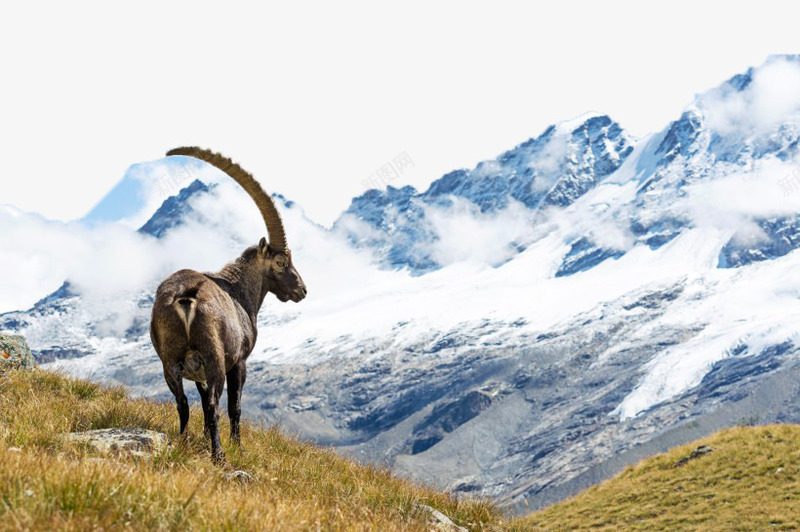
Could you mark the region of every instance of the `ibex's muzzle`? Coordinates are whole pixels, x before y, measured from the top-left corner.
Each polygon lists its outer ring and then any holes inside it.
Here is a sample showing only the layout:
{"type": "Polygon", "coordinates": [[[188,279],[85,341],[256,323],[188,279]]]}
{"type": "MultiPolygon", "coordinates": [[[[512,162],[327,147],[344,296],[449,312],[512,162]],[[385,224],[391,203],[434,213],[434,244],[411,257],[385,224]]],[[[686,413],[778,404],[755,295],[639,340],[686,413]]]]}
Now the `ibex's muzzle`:
{"type": "Polygon", "coordinates": [[[294,291],[290,297],[293,302],[298,302],[304,299],[308,293],[306,287],[302,286],[298,288],[298,289],[294,291]]]}

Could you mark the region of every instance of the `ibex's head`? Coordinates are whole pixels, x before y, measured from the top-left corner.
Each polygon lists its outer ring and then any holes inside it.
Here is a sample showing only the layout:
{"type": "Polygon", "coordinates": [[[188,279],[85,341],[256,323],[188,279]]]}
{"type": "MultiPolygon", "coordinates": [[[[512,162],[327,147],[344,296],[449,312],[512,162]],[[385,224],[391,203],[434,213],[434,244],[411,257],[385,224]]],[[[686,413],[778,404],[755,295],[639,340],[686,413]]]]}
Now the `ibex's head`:
{"type": "Polygon", "coordinates": [[[287,245],[284,229],[280,215],[272,199],[254,178],[236,163],[220,154],[196,147],[184,147],[170,150],[166,156],[179,155],[190,156],[207,162],[220,169],[234,179],[253,199],[262,215],[268,232],[269,242],[263,237],[258,246],[258,255],[266,281],[267,290],[274,293],[279,300],[299,302],[307,295],[306,286],[292,263],[292,257],[287,245]]]}
{"type": "Polygon", "coordinates": [[[264,260],[268,291],[274,293],[279,300],[283,302],[290,300],[298,302],[305,298],[307,291],[305,284],[293,264],[290,249],[277,250],[263,238],[259,243],[259,257],[264,260]]]}

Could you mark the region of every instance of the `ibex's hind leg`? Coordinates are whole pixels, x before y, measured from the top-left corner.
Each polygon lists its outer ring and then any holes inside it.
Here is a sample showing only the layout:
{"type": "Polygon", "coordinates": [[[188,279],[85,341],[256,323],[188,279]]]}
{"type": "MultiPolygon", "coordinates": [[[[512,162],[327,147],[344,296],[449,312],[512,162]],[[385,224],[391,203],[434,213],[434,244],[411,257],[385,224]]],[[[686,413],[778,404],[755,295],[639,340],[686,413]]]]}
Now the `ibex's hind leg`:
{"type": "Polygon", "coordinates": [[[227,373],[228,410],[231,427],[231,440],[241,446],[240,428],[241,402],[242,389],[246,379],[246,370],[245,361],[241,360],[227,373]]]}
{"type": "Polygon", "coordinates": [[[204,436],[209,437],[211,433],[209,423],[211,418],[211,414],[209,410],[209,392],[207,384],[198,382],[196,384],[199,394],[201,398],[202,407],[204,415],[204,436]]]}
{"type": "Polygon", "coordinates": [[[223,390],[225,379],[224,368],[219,365],[223,358],[212,357],[207,362],[205,369],[207,380],[208,409],[205,415],[211,438],[211,446],[212,458],[217,462],[223,462],[224,459],[219,432],[219,401],[223,390]]]}
{"type": "Polygon", "coordinates": [[[180,434],[184,435],[189,419],[189,407],[188,400],[184,392],[182,376],[179,367],[170,367],[164,366],[164,371],[165,379],[170,390],[175,397],[180,421],[180,434]]]}

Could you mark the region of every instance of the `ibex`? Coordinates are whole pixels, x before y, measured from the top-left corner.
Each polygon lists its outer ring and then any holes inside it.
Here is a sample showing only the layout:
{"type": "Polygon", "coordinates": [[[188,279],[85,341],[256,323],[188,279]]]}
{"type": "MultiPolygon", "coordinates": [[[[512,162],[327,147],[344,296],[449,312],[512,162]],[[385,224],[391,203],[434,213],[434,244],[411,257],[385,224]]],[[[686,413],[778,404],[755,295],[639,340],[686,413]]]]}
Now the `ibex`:
{"type": "Polygon", "coordinates": [[[216,273],[200,273],[186,269],[174,273],[161,283],[156,292],[150,330],[152,343],[162,362],[166,381],[177,402],[181,436],[185,435],[190,409],[183,387],[183,379],[194,381],[200,394],[204,416],[204,433],[211,438],[211,451],[214,461],[224,461],[218,426],[218,405],[226,379],[228,388],[228,409],[231,427],[231,440],[241,446],[240,431],[241,396],[246,374],[246,361],[257,340],[257,315],[268,292],[272,292],[281,301],[301,301],[307,294],[306,286],[293,265],[280,216],[272,199],[252,176],[235,163],[219,154],[195,147],[171,149],[166,156],[180,155],[189,156],[208,162],[233,178],[254,200],[265,222],[269,239],[261,238],[258,245],[247,248],[239,257],[216,273]]]}

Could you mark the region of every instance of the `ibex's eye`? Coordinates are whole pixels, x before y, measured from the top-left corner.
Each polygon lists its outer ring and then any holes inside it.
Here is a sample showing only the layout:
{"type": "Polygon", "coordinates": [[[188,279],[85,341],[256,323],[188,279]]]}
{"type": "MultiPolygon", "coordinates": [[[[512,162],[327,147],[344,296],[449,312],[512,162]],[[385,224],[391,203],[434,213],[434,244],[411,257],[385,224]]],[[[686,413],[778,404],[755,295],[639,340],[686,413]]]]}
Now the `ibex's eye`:
{"type": "Polygon", "coordinates": [[[276,256],[274,260],[275,264],[279,267],[281,268],[285,268],[287,263],[286,261],[286,257],[280,256],[276,256]]]}

